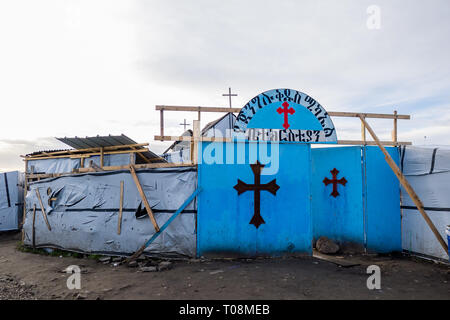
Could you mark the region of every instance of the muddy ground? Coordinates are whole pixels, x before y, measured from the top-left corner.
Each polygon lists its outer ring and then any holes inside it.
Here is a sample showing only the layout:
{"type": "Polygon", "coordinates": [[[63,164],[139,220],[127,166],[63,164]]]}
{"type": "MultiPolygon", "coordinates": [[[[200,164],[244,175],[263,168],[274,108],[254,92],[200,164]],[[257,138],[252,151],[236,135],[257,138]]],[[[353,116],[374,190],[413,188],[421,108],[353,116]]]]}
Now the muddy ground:
{"type": "MultiPolygon", "coordinates": [[[[195,260],[173,261],[170,270],[151,272],[141,272],[139,267],[132,268],[111,262],[106,264],[92,258],[63,257],[24,252],[18,250],[20,234],[0,234],[0,299],[208,299],[357,299],[450,299],[450,266],[407,257],[370,255],[347,256],[334,259],[359,265],[347,267],[312,257],[295,257],[271,259],[209,260],[195,260]],[[381,290],[368,290],[366,284],[368,276],[366,272],[367,267],[373,263],[381,267],[381,290]],[[68,290],[66,283],[69,274],[62,271],[70,265],[78,265],[81,269],[81,289],[68,290]]],[[[154,261],[142,261],[141,264],[158,264],[154,261]]]]}

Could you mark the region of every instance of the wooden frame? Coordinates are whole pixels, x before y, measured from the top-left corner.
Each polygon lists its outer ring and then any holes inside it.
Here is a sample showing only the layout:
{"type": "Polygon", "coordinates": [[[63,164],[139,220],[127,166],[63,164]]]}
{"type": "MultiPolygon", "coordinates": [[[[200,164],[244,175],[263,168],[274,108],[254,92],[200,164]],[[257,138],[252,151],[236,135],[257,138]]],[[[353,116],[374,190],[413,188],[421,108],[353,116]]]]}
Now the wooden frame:
{"type": "MultiPolygon", "coordinates": [[[[240,113],[241,108],[206,107],[196,106],[176,106],[156,105],[154,109],[160,111],[160,135],[155,135],[153,140],[164,141],[208,141],[223,142],[232,141],[228,138],[202,137],[194,135],[193,137],[175,136],[164,136],[164,118],[163,111],[170,111],[193,112],[198,112],[199,116],[199,120],[201,112],[225,112],[240,113]]],[[[364,118],[393,119],[392,141],[379,141],[383,145],[389,145],[393,146],[406,145],[411,145],[411,142],[398,142],[398,136],[397,123],[398,119],[409,120],[411,115],[401,115],[394,111],[393,114],[367,113],[345,112],[339,112],[331,111],[327,113],[333,117],[343,117],[364,118]]],[[[376,145],[376,141],[366,141],[366,130],[363,122],[361,125],[361,140],[338,140],[338,144],[343,145],[376,145]]]]}

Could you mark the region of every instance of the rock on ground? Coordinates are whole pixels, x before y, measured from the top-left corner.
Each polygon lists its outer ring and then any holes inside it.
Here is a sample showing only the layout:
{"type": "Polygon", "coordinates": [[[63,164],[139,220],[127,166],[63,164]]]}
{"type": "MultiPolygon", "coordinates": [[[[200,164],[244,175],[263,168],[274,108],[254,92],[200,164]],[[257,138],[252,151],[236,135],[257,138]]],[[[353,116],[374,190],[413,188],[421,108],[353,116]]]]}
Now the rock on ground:
{"type": "Polygon", "coordinates": [[[328,238],[323,236],[318,239],[316,243],[316,249],[320,252],[326,254],[333,254],[338,252],[339,250],[339,245],[337,244],[333,241],[328,238]]]}

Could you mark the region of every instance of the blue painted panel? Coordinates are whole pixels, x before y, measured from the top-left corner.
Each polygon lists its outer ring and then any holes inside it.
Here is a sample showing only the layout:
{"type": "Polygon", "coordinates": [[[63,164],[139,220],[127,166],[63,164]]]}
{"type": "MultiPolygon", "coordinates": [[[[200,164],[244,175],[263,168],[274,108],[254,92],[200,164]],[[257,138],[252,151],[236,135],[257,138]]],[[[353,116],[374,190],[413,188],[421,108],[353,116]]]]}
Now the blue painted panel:
{"type": "MultiPolygon", "coordinates": [[[[366,184],[366,210],[367,228],[366,232],[367,236],[367,249],[377,252],[384,252],[401,251],[401,225],[400,202],[400,189],[399,182],[389,166],[384,159],[384,155],[378,147],[370,146],[365,148],[366,184]]],[[[399,160],[398,150],[394,146],[387,149],[394,161],[398,164],[399,160]]]]}
{"type": "Polygon", "coordinates": [[[351,242],[364,245],[364,237],[363,190],[363,183],[361,157],[361,147],[351,147],[315,148],[311,149],[312,159],[312,209],[313,235],[316,240],[321,236],[325,236],[338,242],[351,242]],[[325,186],[323,181],[325,177],[332,179],[332,174],[329,172],[335,168],[340,171],[337,176],[338,181],[343,177],[348,181],[344,186],[337,184],[339,194],[336,198],[331,195],[333,188],[332,184],[325,186]]]}
{"type": "Polygon", "coordinates": [[[292,144],[277,144],[279,152],[270,148],[269,157],[262,157],[257,153],[253,156],[249,155],[249,150],[256,150],[261,148],[258,144],[245,142],[231,143],[224,144],[203,142],[199,154],[210,154],[213,146],[217,149],[213,151],[217,163],[211,164],[203,158],[199,160],[199,186],[202,190],[198,197],[197,234],[197,252],[198,256],[211,255],[215,253],[252,256],[257,255],[277,254],[285,252],[298,252],[311,253],[312,231],[310,209],[310,145],[292,144]],[[261,215],[266,222],[257,228],[249,223],[254,213],[254,199],[252,190],[239,195],[233,187],[237,184],[237,178],[248,184],[254,184],[254,176],[249,164],[257,161],[268,165],[262,170],[261,183],[267,183],[274,179],[279,188],[275,196],[266,191],[261,191],[261,215]],[[245,156],[237,152],[245,148],[245,156]],[[225,164],[227,159],[236,164],[225,164]],[[272,174],[268,175],[271,169],[277,169],[272,174]]]}

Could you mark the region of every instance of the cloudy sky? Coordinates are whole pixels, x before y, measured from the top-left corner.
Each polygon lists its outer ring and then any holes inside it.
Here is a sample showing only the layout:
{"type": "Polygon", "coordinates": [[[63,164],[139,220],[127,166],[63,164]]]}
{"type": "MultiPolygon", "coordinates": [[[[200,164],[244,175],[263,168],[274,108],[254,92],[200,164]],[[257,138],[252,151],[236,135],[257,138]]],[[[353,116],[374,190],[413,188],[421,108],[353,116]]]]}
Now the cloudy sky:
{"type": "MultiPolygon", "coordinates": [[[[328,111],[398,112],[412,115],[412,120],[399,122],[399,138],[418,144],[450,144],[450,4],[448,0],[413,1],[409,0],[297,1],[234,1],[196,0],[186,1],[40,0],[0,0],[0,170],[23,169],[19,155],[42,149],[65,148],[52,137],[125,134],[140,142],[150,142],[151,149],[160,153],[169,143],[153,142],[153,136],[159,133],[159,115],[154,109],[155,104],[206,106],[228,106],[228,99],[222,96],[230,85],[238,95],[233,101],[233,106],[243,106],[251,97],[269,89],[287,87],[307,93],[320,102],[328,111]],[[375,4],[380,10],[380,29],[369,29],[366,22],[374,16],[366,9],[375,4]]],[[[339,139],[359,139],[360,125],[356,119],[335,119],[339,139]]],[[[183,130],[179,124],[185,118],[190,122],[197,114],[166,114],[166,134],[178,134],[183,130]]],[[[372,124],[383,139],[390,139],[391,121],[371,120],[372,124]]],[[[208,114],[203,124],[219,115],[208,114]]]]}

